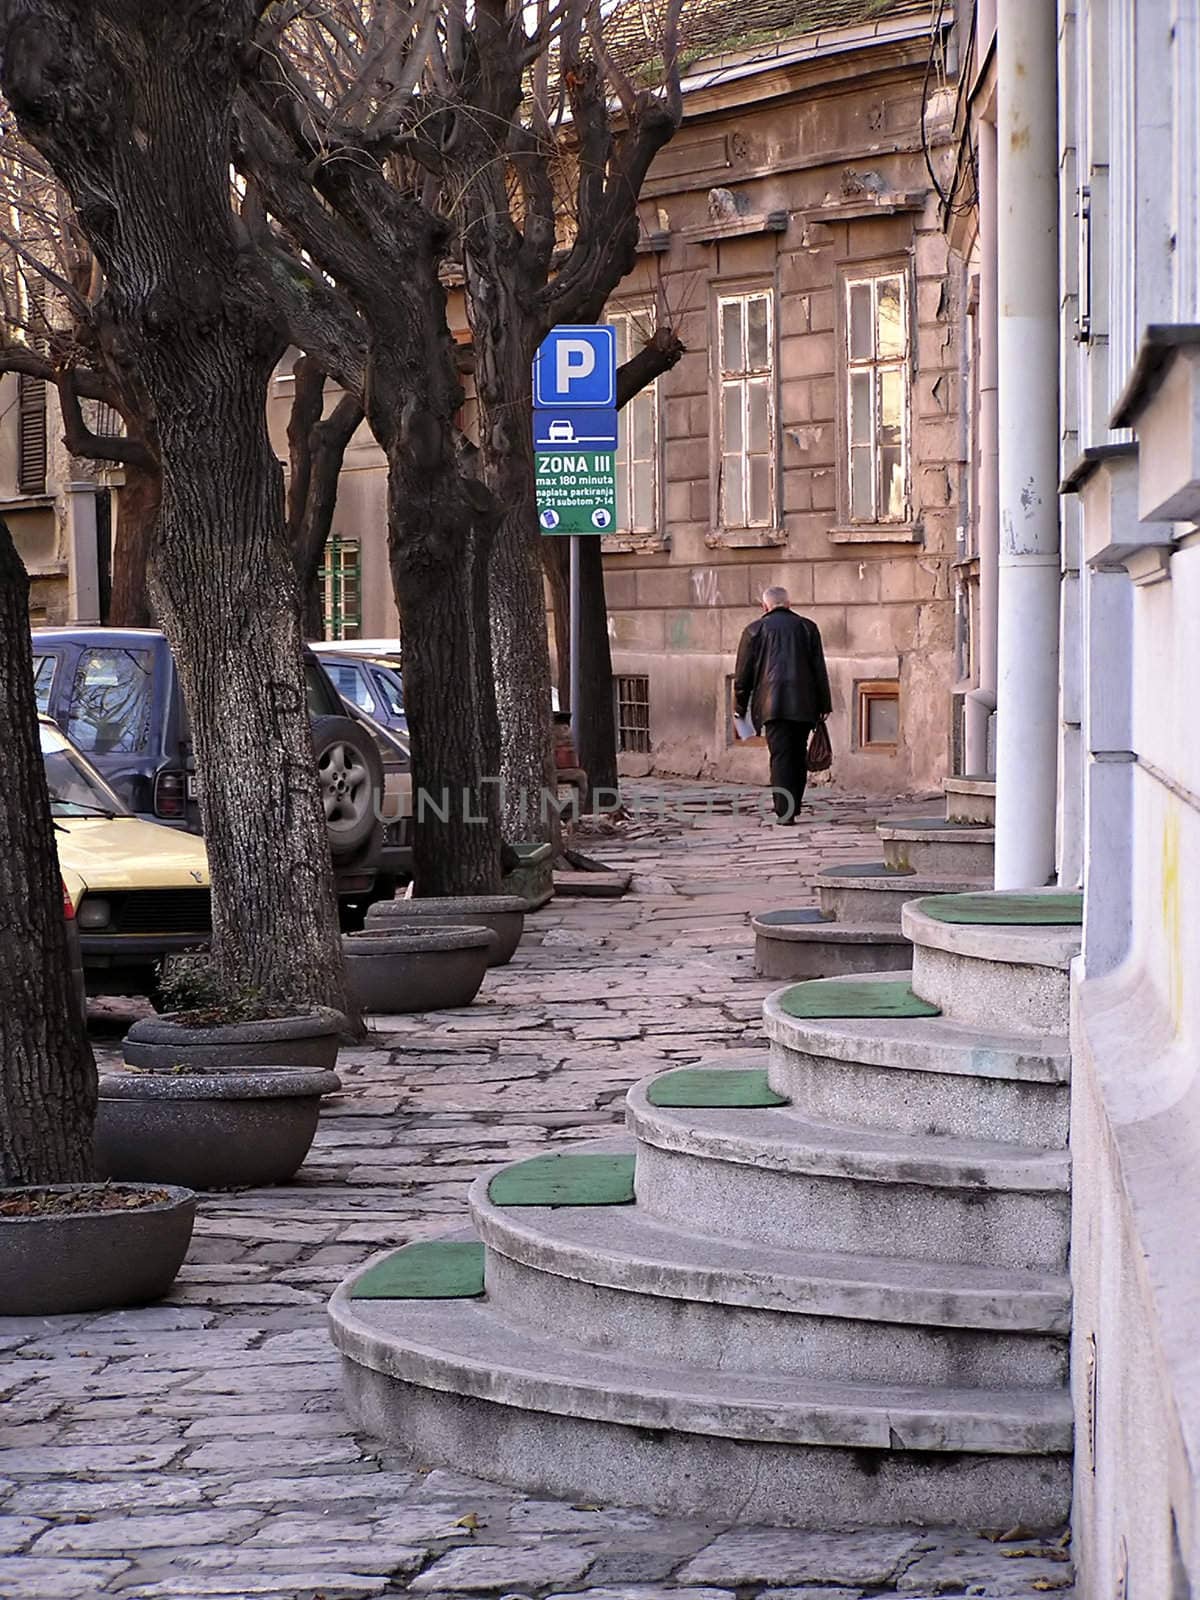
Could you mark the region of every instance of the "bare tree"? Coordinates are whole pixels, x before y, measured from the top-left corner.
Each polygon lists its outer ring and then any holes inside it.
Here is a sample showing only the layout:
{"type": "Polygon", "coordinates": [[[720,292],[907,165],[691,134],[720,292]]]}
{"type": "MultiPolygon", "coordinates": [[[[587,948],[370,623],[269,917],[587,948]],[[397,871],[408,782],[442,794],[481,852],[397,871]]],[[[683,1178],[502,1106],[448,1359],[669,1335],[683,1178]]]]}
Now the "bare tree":
{"type": "MultiPolygon", "coordinates": [[[[566,0],[532,9],[516,0],[415,0],[410,6],[336,0],[318,10],[278,6],[269,11],[241,113],[243,164],[289,244],[291,265],[278,261],[280,289],[293,295],[293,334],[354,392],[357,368],[366,415],[389,460],[392,565],[407,649],[422,648],[413,579],[426,595],[432,535],[453,564],[468,547],[479,586],[470,627],[457,643],[480,658],[479,623],[489,613],[502,734],[501,767],[510,837],[538,830],[537,800],[552,777],[549,731],[550,673],[534,496],[529,373],[533,352],[550,327],[563,320],[595,320],[612,290],[633,264],[638,235],[637,196],[648,165],[680,120],[677,57],[679,0],[666,0],[661,25],[661,85],[636,91],[605,48],[600,0],[566,0]],[[478,460],[459,432],[443,267],[451,259],[461,278],[473,341],[479,446],[478,460]],[[361,325],[360,355],[348,351],[324,290],[348,298],[361,325]],[[478,565],[494,528],[489,597],[478,565]],[[306,286],[296,268],[297,256],[316,266],[306,286]]],[[[420,707],[421,683],[408,678],[416,760],[426,739],[442,737],[420,707]]],[[[481,687],[481,728],[491,690],[481,687]]]]}
{"type": "Polygon", "coordinates": [[[117,625],[144,626],[151,621],[146,589],[146,565],[157,525],[162,479],[151,406],[135,375],[115,354],[121,342],[106,315],[103,274],[78,224],[69,195],[37,151],[7,122],[0,130],[0,338],[0,372],[15,372],[57,391],[65,445],[72,456],[122,470],[119,538],[114,560],[110,620],[117,625]]]}
{"type": "Polygon", "coordinates": [[[0,786],[0,925],[4,930],[4,955],[0,965],[0,1186],[76,1182],[92,1177],[92,1133],[97,1093],[95,1065],[69,977],[62,888],[57,868],[52,817],[37,729],[28,610],[28,581],[5,523],[0,519],[0,748],[4,757],[4,782],[0,786]]]}
{"type": "Polygon", "coordinates": [[[167,7],[136,0],[0,0],[0,81],[23,134],[64,186],[104,279],[96,317],[112,359],[134,380],[152,408],[163,492],[149,578],[154,602],[175,654],[191,714],[213,886],[213,951],[218,970],[239,987],[249,984],[272,1001],[347,1007],[327,836],[318,791],[304,692],[297,584],[284,532],[282,475],[266,431],[267,381],[286,343],[286,332],[258,255],[231,205],[232,110],[240,70],[261,15],[259,0],[179,0],[167,7]]]}

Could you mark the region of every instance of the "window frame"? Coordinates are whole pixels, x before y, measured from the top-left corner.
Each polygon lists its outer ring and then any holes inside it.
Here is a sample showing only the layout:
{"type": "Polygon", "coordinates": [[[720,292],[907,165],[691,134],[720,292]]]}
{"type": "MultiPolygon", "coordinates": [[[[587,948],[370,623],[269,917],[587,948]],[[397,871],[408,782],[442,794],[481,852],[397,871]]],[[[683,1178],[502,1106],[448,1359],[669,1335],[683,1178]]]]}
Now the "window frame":
{"type": "Polygon", "coordinates": [[[845,263],[839,270],[838,357],[840,385],[838,494],[841,526],[850,529],[876,528],[893,530],[913,526],[913,432],[912,405],[915,346],[913,321],[914,299],[910,260],[845,263]],[[883,495],[879,373],[897,372],[902,386],[900,406],[900,451],[903,474],[903,500],[898,514],[882,509],[883,495]],[[870,389],[871,515],[855,513],[853,473],[855,444],[854,377],[865,372],[870,375],[870,389]],[[877,345],[879,285],[890,280],[899,284],[904,345],[899,354],[880,356],[877,345]],[[870,286],[872,313],[872,353],[868,358],[852,355],[852,289],[870,286]]]}
{"type": "Polygon", "coordinates": [[[778,411],[778,324],[775,280],[760,279],[714,285],[712,354],[713,392],[716,411],[710,435],[714,442],[713,525],[721,534],[776,532],[779,528],[778,411]],[[730,507],[727,497],[727,461],[740,453],[726,449],[726,393],[740,389],[741,460],[743,465],[738,506],[730,507]],[[749,303],[761,299],[766,305],[766,365],[756,366],[749,363],[749,303]],[[766,451],[749,450],[751,389],[761,386],[766,394],[766,451]],[[725,307],[740,305],[740,334],[743,356],[741,367],[725,366],[725,307]],[[754,458],[765,459],[767,466],[767,510],[764,518],[752,518],[750,461],[754,458]]]}
{"type": "Polygon", "coordinates": [[[649,755],[653,750],[650,726],[650,676],[644,673],[614,673],[613,678],[614,716],[617,750],[619,754],[649,755]],[[627,707],[644,708],[645,717],[644,724],[640,722],[625,723],[622,718],[622,710],[627,707]],[[632,683],[644,686],[644,698],[635,699],[624,693],[625,686],[632,683]],[[645,742],[633,744],[626,743],[626,735],[633,735],[645,742]]]}
{"type": "Polygon", "coordinates": [[[351,640],[361,638],[363,627],[362,540],[357,538],[347,538],[332,533],[327,542],[318,575],[322,599],[322,620],[325,638],[331,640],[351,640]],[[347,622],[345,598],[347,569],[351,566],[354,574],[355,592],[354,620],[347,622]],[[349,564],[346,558],[351,555],[353,559],[349,564]]]}
{"type": "Polygon", "coordinates": [[[858,680],[854,686],[856,749],[862,753],[895,755],[900,747],[900,684],[898,679],[881,680],[858,680]],[[873,701],[893,701],[896,705],[897,731],[895,740],[870,740],[870,708],[873,701]]]}
{"type": "MultiPolygon", "coordinates": [[[[616,523],[606,536],[621,539],[660,540],[663,535],[663,490],[660,381],[656,378],[634,396],[618,413],[618,447],[614,460],[618,486],[616,523]],[[641,462],[651,469],[650,501],[652,510],[652,523],[639,525],[635,520],[634,467],[641,462]],[[650,456],[634,458],[635,409],[639,404],[650,407],[650,456]]],[[[635,353],[633,342],[635,329],[640,320],[653,326],[655,315],[653,307],[628,304],[614,307],[606,313],[605,320],[617,328],[617,361],[621,365],[621,331],[625,332],[626,359],[635,353]]]]}

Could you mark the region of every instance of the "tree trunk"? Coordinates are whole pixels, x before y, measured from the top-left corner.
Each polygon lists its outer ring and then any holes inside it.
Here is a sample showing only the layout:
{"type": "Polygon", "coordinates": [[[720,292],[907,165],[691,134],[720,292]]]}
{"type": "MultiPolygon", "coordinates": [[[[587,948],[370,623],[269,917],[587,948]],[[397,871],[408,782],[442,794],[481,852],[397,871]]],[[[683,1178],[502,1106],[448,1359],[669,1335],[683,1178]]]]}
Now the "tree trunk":
{"type": "Polygon", "coordinates": [[[288,496],[288,534],[300,584],[303,634],[310,641],[324,636],[324,606],[318,578],[333,524],[341,470],[350,440],[363,419],[362,407],[353,395],[343,395],[328,418],[322,419],[326,373],[313,359],[304,356],[297,361],[295,394],[288,429],[291,463],[288,496]]]}
{"type": "MultiPolygon", "coordinates": [[[[462,399],[447,332],[435,317],[425,327],[432,346],[419,366],[398,359],[401,342],[382,335],[372,354],[368,414],[372,430],[388,456],[389,556],[403,644],[405,698],[413,767],[414,860],[416,893],[423,896],[496,893],[500,887],[501,823],[498,783],[500,744],[489,628],[489,560],[498,509],[482,483],[465,471],[455,453],[453,418],[462,399]]],[[[442,293],[431,262],[427,295],[442,293]]]]}
{"type": "Polygon", "coordinates": [[[529,320],[511,283],[489,256],[477,276],[468,251],[468,281],[473,287],[475,369],[485,481],[503,511],[491,560],[491,631],[501,743],[501,805],[506,837],[513,841],[557,838],[556,815],[550,802],[555,792],[550,663],[532,448],[530,365],[533,352],[529,320]],[[486,318],[479,317],[480,306],[492,307],[486,318]],[[496,304],[498,295],[508,294],[503,308],[496,304]]]}
{"type": "Polygon", "coordinates": [[[116,539],[114,544],[112,586],[108,623],[115,627],[141,628],[154,626],[147,581],[148,566],[157,534],[161,492],[161,473],[128,462],[124,468],[125,481],[118,494],[116,539]]]}
{"type": "Polygon", "coordinates": [[[150,570],[151,597],[175,653],[192,723],[213,892],[213,958],[230,990],[251,988],[274,1005],[348,1007],[327,833],[317,782],[304,688],[297,583],[284,531],[281,471],[266,430],[266,385],[287,340],[275,299],[231,209],[232,107],[259,8],[248,0],[181,0],[162,8],[136,1],[0,0],[0,77],[21,127],[67,188],[107,281],[102,311],[152,408],[163,467],[159,535],[150,570]]]}
{"type": "Polygon", "coordinates": [[[213,889],[213,956],[230,985],[248,985],[273,1001],[347,1008],[325,817],[318,796],[302,669],[297,581],[283,534],[281,473],[266,433],[264,399],[270,368],[230,328],[222,341],[212,329],[185,350],[188,331],[176,326],[181,370],[157,403],[165,466],[160,538],[151,570],[152,595],[174,652],[189,710],[202,788],[201,803],[213,889]],[[194,418],[208,414],[210,426],[197,430],[194,418]]]}
{"type": "Polygon", "coordinates": [[[28,611],[28,581],[5,523],[0,519],[0,749],[4,754],[4,782],[0,787],[0,923],[4,930],[4,954],[0,969],[0,1186],[77,1182],[91,1178],[96,1089],[96,1069],[71,982],[53,824],[37,730],[28,611]]]}

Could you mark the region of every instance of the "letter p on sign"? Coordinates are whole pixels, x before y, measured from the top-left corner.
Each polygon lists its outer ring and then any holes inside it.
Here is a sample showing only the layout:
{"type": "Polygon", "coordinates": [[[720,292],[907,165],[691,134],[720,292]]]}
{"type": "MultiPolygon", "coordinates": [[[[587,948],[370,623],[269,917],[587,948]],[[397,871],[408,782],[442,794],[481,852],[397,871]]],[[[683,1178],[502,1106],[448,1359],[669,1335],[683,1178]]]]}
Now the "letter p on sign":
{"type": "Polygon", "coordinates": [[[616,354],[615,331],[610,324],[563,326],[551,331],[538,350],[533,371],[534,407],[541,409],[568,407],[613,407],[616,399],[616,354]]]}
{"type": "Polygon", "coordinates": [[[595,351],[591,343],[582,339],[563,338],[556,342],[556,387],[565,394],[570,393],[572,381],[583,380],[590,376],[595,369],[597,360],[595,351]]]}

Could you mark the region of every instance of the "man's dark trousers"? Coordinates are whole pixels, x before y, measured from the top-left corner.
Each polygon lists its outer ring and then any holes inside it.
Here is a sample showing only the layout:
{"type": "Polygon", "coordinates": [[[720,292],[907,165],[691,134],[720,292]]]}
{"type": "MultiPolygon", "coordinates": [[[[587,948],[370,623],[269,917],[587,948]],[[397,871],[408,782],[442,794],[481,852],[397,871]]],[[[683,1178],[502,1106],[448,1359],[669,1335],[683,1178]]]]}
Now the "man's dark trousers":
{"type": "Polygon", "coordinates": [[[788,720],[772,720],[765,723],[764,730],[770,757],[770,782],[774,791],[773,800],[777,818],[789,819],[799,814],[807,779],[807,747],[814,723],[788,720]]]}

